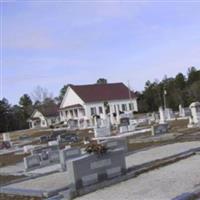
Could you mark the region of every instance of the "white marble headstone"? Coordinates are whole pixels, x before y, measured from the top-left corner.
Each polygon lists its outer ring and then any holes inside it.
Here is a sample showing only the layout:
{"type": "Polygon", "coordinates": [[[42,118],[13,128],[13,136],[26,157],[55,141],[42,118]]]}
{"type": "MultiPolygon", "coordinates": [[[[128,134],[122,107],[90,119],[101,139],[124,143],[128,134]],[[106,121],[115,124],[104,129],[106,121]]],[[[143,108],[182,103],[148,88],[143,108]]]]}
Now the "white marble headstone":
{"type": "Polygon", "coordinates": [[[159,107],[159,109],[160,119],[159,124],[164,124],[166,122],[165,115],[164,111],[162,107],[159,107]]]}
{"type": "Polygon", "coordinates": [[[8,133],[3,133],[3,141],[10,141],[11,140],[10,137],[10,133],[6,132],[8,133]]]}
{"type": "Polygon", "coordinates": [[[32,151],[30,150],[32,150],[36,147],[32,145],[25,145],[27,146],[23,146],[23,149],[24,153],[28,153],[32,151]]]}
{"type": "Polygon", "coordinates": [[[109,127],[102,127],[98,128],[94,128],[94,133],[96,138],[100,137],[104,137],[112,135],[111,134],[111,132],[109,127]]]}

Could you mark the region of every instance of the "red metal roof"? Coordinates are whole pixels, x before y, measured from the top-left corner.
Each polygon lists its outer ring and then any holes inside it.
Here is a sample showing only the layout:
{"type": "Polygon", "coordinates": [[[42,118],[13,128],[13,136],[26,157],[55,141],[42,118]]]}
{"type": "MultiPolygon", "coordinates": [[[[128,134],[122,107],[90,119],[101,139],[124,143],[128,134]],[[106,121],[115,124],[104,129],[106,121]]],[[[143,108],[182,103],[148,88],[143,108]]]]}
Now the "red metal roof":
{"type": "MultiPolygon", "coordinates": [[[[79,96],[84,102],[94,102],[103,101],[118,100],[128,99],[130,98],[129,94],[129,90],[127,86],[126,86],[122,83],[111,83],[109,84],[101,84],[83,85],[70,85],[70,86],[79,96]]],[[[131,98],[135,98],[135,95],[132,91],[131,94],[131,98]]]]}
{"type": "Polygon", "coordinates": [[[58,107],[56,104],[53,103],[46,105],[41,105],[35,108],[42,113],[45,117],[54,117],[59,116],[59,112],[58,107]]]}

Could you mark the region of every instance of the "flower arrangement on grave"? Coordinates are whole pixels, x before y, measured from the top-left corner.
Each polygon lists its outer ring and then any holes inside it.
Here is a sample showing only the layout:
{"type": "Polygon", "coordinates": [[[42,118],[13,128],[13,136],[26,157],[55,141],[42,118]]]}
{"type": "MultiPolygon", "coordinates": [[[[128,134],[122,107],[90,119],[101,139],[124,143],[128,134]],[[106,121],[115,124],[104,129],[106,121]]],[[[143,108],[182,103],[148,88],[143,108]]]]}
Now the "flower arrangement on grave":
{"type": "Polygon", "coordinates": [[[102,144],[98,144],[94,142],[91,142],[86,146],[85,151],[90,154],[94,153],[98,155],[102,155],[106,153],[108,149],[103,145],[102,144]]]}

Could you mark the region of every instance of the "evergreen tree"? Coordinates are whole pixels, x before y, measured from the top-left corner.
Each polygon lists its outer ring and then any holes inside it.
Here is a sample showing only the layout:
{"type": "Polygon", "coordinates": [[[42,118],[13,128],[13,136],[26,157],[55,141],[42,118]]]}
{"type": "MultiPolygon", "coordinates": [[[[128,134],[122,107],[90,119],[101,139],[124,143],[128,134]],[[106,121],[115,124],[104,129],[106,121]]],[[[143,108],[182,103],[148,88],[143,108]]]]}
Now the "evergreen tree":
{"type": "Polygon", "coordinates": [[[65,85],[61,88],[59,96],[59,99],[61,102],[66,92],[69,85],[67,85],[69,84],[65,85]]]}
{"type": "Polygon", "coordinates": [[[19,102],[19,106],[20,104],[23,108],[24,107],[32,106],[32,101],[29,95],[28,94],[24,94],[20,99],[19,102]]]}
{"type": "Polygon", "coordinates": [[[99,78],[97,81],[97,84],[107,84],[107,79],[103,78],[99,78]]]}

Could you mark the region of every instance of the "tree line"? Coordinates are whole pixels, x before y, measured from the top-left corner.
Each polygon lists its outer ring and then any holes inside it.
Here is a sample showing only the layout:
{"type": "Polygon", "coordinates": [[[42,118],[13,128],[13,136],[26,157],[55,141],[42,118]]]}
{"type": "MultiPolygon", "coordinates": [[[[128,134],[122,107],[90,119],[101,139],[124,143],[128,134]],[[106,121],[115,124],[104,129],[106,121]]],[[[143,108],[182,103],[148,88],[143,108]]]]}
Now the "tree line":
{"type": "Polygon", "coordinates": [[[198,70],[194,67],[190,67],[186,75],[182,73],[178,73],[175,77],[176,78],[171,77],[169,78],[165,76],[163,80],[159,82],[160,81],[156,80],[153,82],[147,81],[143,92],[137,92],[139,108],[139,112],[148,112],[157,111],[159,107],[160,106],[164,106],[164,92],[166,95],[166,106],[173,109],[174,110],[178,110],[179,103],[180,104],[185,107],[187,107],[194,101],[200,101],[200,70],[198,70]]]}
{"type": "MultiPolygon", "coordinates": [[[[159,107],[163,105],[163,99],[164,91],[166,91],[166,97],[167,107],[177,110],[180,103],[183,106],[189,106],[190,103],[194,101],[200,101],[200,70],[198,70],[194,67],[190,67],[186,75],[179,73],[174,77],[176,78],[171,77],[171,78],[166,77],[161,81],[156,80],[153,82],[147,81],[144,88],[144,91],[140,92],[136,92],[137,97],[138,101],[139,112],[148,112],[157,111],[159,107]]],[[[28,128],[28,123],[27,121],[30,117],[34,109],[42,105],[46,105],[54,103],[59,105],[63,98],[68,85],[64,85],[61,89],[58,96],[54,97],[48,90],[40,87],[37,87],[31,96],[25,93],[19,100],[18,105],[11,105],[7,99],[3,98],[0,102],[0,132],[4,132],[8,131],[19,130],[28,128]]],[[[97,84],[106,84],[107,80],[105,78],[101,78],[97,80],[97,84]]]]}

